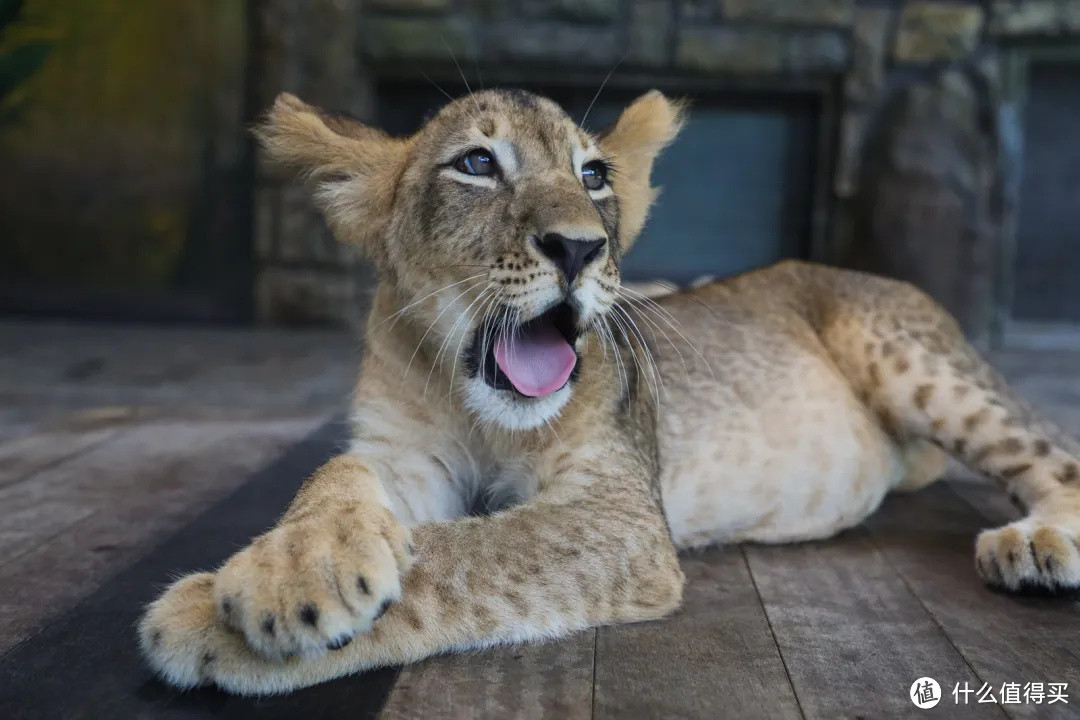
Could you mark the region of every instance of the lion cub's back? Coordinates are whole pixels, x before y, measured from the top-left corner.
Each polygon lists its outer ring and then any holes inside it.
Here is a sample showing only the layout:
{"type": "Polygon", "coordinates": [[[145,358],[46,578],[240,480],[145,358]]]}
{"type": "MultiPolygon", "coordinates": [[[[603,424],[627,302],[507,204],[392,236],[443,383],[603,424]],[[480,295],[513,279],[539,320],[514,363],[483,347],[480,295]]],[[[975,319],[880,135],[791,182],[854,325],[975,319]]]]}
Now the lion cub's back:
{"type": "Polygon", "coordinates": [[[673,340],[669,343],[660,334],[655,348],[666,388],[659,433],[665,506],[675,539],[681,547],[744,539],[768,542],[823,537],[859,522],[902,477],[899,451],[858,399],[792,301],[799,292],[790,266],[778,266],[661,299],[675,326],[697,349],[692,349],[668,325],[659,323],[673,340]]]}

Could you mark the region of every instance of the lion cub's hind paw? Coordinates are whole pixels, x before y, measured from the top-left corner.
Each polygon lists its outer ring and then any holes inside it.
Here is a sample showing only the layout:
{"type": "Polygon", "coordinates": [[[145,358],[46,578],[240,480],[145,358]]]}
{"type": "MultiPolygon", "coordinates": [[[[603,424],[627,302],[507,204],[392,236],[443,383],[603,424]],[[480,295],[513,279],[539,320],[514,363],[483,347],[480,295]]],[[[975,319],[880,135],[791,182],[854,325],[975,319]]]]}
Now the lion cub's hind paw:
{"type": "Polygon", "coordinates": [[[1048,595],[1072,595],[1080,592],[1080,552],[1077,535],[1061,527],[1050,524],[1042,524],[1032,519],[1024,519],[1000,528],[981,532],[976,541],[976,569],[981,578],[991,587],[1015,593],[1048,595]]]}

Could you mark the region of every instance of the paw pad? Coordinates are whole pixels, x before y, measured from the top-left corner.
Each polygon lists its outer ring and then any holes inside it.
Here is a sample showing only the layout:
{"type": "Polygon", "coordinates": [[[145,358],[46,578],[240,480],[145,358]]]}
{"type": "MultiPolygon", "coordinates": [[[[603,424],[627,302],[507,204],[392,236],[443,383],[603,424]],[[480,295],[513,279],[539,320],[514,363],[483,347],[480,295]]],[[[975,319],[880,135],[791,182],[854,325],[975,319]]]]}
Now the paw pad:
{"type": "Polygon", "coordinates": [[[298,616],[302,622],[310,626],[315,627],[318,623],[319,613],[317,607],[312,604],[304,604],[298,611],[298,616]]]}
{"type": "Polygon", "coordinates": [[[1080,589],[1080,553],[1076,534],[1063,527],[1036,524],[1032,519],[1025,519],[1001,528],[981,533],[976,542],[976,569],[986,584],[1016,592],[1050,592],[1055,593],[1080,589]]]}

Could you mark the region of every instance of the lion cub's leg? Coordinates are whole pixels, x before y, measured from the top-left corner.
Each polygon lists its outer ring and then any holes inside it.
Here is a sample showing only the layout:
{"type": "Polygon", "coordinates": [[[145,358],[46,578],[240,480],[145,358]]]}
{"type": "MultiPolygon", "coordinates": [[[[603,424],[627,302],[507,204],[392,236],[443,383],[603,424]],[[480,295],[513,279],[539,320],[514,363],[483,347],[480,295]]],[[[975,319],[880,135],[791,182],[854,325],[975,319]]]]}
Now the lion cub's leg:
{"type": "MultiPolygon", "coordinates": [[[[369,631],[318,655],[283,658],[263,652],[258,639],[239,631],[221,616],[214,575],[197,573],[177,582],[152,606],[140,629],[151,665],[173,684],[182,687],[209,683],[242,695],[279,693],[370,668],[414,661],[441,652],[479,648],[501,643],[554,638],[597,624],[657,619],[673,611],[681,601],[683,578],[661,511],[644,485],[619,477],[580,492],[571,491],[565,502],[545,497],[494,515],[419,525],[413,531],[417,560],[401,581],[401,601],[391,604],[369,631]]],[[[332,572],[342,563],[357,562],[366,555],[345,547],[341,556],[309,567],[311,572],[332,572]]],[[[351,600],[354,596],[342,578],[341,588],[351,600]]]]}
{"type": "Polygon", "coordinates": [[[235,554],[215,574],[201,573],[182,578],[149,608],[139,627],[143,651],[152,665],[171,681],[182,685],[199,670],[174,627],[178,608],[184,606],[196,586],[205,588],[222,626],[245,638],[249,646],[264,657],[280,659],[321,654],[349,643],[356,634],[366,632],[391,603],[401,598],[401,577],[413,561],[408,529],[397,521],[370,466],[354,456],[341,455],[322,466],[304,484],[278,525],[235,554]]]}
{"type": "Polygon", "coordinates": [[[901,452],[905,475],[900,483],[892,489],[899,491],[908,492],[915,491],[927,486],[944,476],[948,463],[948,454],[930,441],[922,438],[915,438],[907,441],[903,444],[901,452]]]}
{"type": "MultiPolygon", "coordinates": [[[[1080,587],[1080,461],[1076,442],[1042,419],[1004,381],[965,340],[955,322],[929,298],[909,285],[861,274],[813,269],[817,296],[811,318],[832,355],[866,403],[901,442],[923,437],[973,468],[993,478],[1029,512],[1026,518],[998,529],[981,533],[976,543],[977,571],[988,584],[1015,590],[1034,588],[1053,590],[1080,587]]],[[[911,480],[928,481],[933,472],[911,480]]],[[[925,457],[914,465],[925,471],[925,457]]]]}

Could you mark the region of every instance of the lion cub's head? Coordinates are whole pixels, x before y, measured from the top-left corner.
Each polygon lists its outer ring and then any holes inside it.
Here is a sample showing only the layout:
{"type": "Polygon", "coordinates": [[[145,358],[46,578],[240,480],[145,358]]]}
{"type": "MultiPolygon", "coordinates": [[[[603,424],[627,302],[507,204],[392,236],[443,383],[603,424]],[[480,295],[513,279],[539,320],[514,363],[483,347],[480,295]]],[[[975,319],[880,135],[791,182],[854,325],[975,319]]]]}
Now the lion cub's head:
{"type": "Polygon", "coordinates": [[[454,100],[410,138],[394,138],[350,119],[328,115],[285,93],[279,97],[258,134],[271,158],[307,172],[316,183],[315,196],[338,240],[358,246],[396,292],[395,307],[428,331],[421,340],[421,355],[452,373],[467,405],[483,419],[514,429],[535,427],[559,412],[573,392],[584,336],[597,328],[619,295],[619,261],[640,232],[656,193],[648,181],[656,154],[675,137],[681,123],[681,108],[654,90],[635,101],[609,130],[596,137],[579,128],[555,102],[521,91],[488,90],[454,100]]]}

